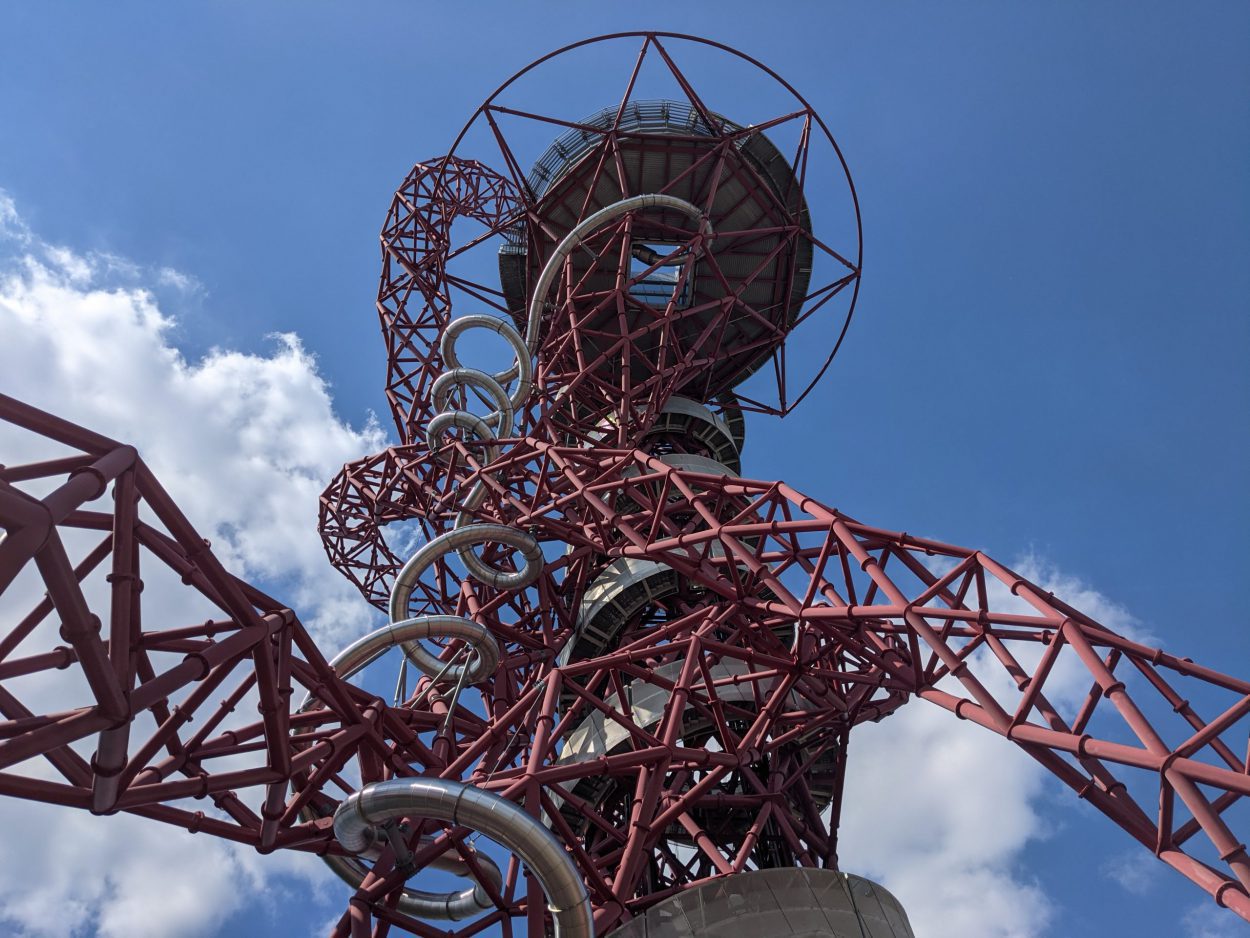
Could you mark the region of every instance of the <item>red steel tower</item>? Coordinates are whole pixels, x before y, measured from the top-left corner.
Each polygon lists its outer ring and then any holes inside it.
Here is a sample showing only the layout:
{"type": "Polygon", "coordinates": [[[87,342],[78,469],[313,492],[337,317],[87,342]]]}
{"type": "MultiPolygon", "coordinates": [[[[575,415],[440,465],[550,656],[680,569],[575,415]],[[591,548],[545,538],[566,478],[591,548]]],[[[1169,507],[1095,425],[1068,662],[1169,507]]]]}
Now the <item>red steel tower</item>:
{"type": "Polygon", "coordinates": [[[127,811],[257,846],[317,851],[355,891],[336,934],[715,936],[745,926],[761,934],[911,936],[911,925],[888,891],[839,870],[837,831],[851,730],[918,698],[1004,737],[1222,905],[1250,921],[1250,858],[1232,827],[1246,812],[1250,683],[1116,634],[981,552],[864,524],[785,485],[744,475],[745,413],[784,415],[805,398],[837,352],[855,304],[860,270],[858,202],[840,151],[816,111],[774,72],[730,48],[691,37],[642,32],[579,42],[529,65],[486,99],[446,155],[417,164],[395,195],[384,228],[378,309],[388,351],[387,397],[401,443],[348,465],[322,495],[320,528],[331,560],[390,621],[326,661],[288,608],[227,574],[132,449],[3,398],[0,418],[62,448],[59,454],[0,470],[0,587],[17,616],[0,643],[0,793],[108,812],[127,811]],[[627,44],[617,96],[575,115],[537,113],[525,89],[564,62],[605,64],[627,44]],[[709,56],[724,56],[747,77],[714,99],[695,74],[709,56]],[[142,585],[156,572],[193,600],[141,616],[142,585]],[[392,704],[353,682],[360,671],[399,664],[392,704]],[[54,670],[70,675],[60,700],[21,691],[54,670]],[[742,124],[733,103],[779,101],[775,112],[742,124]],[[21,607],[23,578],[44,592],[21,607]],[[190,625],[190,608],[208,607],[206,622],[190,625]],[[476,369],[503,347],[508,359],[476,369]]]}

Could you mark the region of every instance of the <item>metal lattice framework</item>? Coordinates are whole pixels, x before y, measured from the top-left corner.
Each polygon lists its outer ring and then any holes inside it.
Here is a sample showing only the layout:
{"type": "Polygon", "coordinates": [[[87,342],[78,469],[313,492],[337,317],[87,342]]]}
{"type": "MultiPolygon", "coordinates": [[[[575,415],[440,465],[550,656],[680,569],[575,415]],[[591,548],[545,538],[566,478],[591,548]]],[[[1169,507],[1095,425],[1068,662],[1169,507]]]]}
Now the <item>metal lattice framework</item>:
{"type": "Polygon", "coordinates": [[[6,627],[0,647],[0,713],[0,793],[109,813],[126,811],[270,850],[281,847],[332,850],[325,827],[301,822],[299,812],[346,761],[366,751],[379,761],[393,758],[386,736],[414,736],[407,714],[378,706],[373,697],[337,680],[291,610],[226,571],[132,448],[0,395],[0,420],[66,450],[66,455],[0,469],[0,582],[6,601],[6,627]],[[292,715],[291,700],[296,691],[316,693],[325,706],[308,714],[292,715]],[[142,601],[145,588],[169,594],[155,612],[142,601]],[[187,810],[181,800],[207,798],[215,811],[187,810]],[[245,702],[255,707],[259,721],[231,716],[245,702]],[[65,672],[53,695],[37,680],[65,672]],[[316,780],[294,796],[289,787],[298,779],[316,780]]]}
{"type": "MultiPolygon", "coordinates": [[[[919,698],[1005,738],[1221,905],[1250,921],[1250,857],[1235,830],[1249,803],[1250,683],[1115,633],[981,552],[865,525],[783,484],[739,478],[744,412],[785,413],[804,397],[833,354],[796,395],[785,343],[815,314],[845,304],[823,327],[836,353],[859,288],[858,207],[849,189],[855,243],[839,250],[816,237],[805,192],[850,179],[823,122],[791,88],[792,108],[745,127],[707,107],[671,50],[691,42],[751,60],[702,40],[646,32],[618,103],[581,121],[540,115],[506,104],[505,93],[532,65],[487,99],[447,156],[417,164],[396,195],[382,233],[383,270],[377,303],[389,356],[387,392],[401,444],[347,465],[321,498],[321,530],[331,562],[398,625],[461,622],[431,649],[445,665],[407,688],[406,658],[393,706],[347,681],[356,665],[328,665],[290,610],[226,573],[132,450],[4,398],[0,419],[70,449],[70,455],[0,470],[0,586],[7,606],[22,599],[22,575],[46,588],[0,640],[0,793],[108,812],[124,810],[251,844],[348,856],[330,816],[360,807],[371,783],[432,778],[520,806],[517,838],[555,835],[602,935],[669,897],[720,876],[780,867],[839,867],[837,830],[851,730],[919,698]],[[534,369],[470,376],[448,352],[453,309],[466,303],[524,331],[534,369]],[[140,615],[140,576],[155,566],[214,612],[202,625],[140,615]],[[386,538],[405,523],[431,545],[505,528],[516,536],[477,535],[464,577],[450,547],[408,577],[404,542],[386,538]],[[20,698],[19,684],[57,669],[78,676],[76,705],[48,711],[20,698]],[[527,175],[504,117],[542,124],[561,136],[527,175]],[[468,681],[472,635],[498,643],[495,670],[468,681]],[[477,129],[495,144],[498,171],[456,153],[477,129]],[[681,100],[642,99],[646,65],[658,65],[681,100]],[[226,723],[242,701],[258,705],[260,721],[226,723]],[[768,137],[789,125],[797,146],[784,154],[768,137]],[[816,167],[809,155],[822,134],[834,164],[816,167]],[[103,574],[106,584],[93,607],[82,585],[103,574]],[[186,811],[185,797],[209,797],[210,811],[186,811]]],[[[458,814],[398,808],[381,821],[336,934],[543,932],[549,918],[541,871],[503,853],[499,869],[458,814]],[[411,883],[423,869],[450,871],[477,884],[461,898],[465,920],[432,926],[411,883]]]]}

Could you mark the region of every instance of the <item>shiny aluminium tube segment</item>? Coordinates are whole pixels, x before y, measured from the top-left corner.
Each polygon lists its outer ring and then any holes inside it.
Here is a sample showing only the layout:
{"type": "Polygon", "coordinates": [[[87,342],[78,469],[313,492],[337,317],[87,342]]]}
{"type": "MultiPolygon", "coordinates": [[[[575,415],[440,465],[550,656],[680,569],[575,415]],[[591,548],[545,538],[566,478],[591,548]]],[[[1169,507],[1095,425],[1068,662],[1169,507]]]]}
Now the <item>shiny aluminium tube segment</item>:
{"type": "MultiPolygon", "coordinates": [[[[466,671],[465,682],[477,683],[487,678],[497,669],[500,658],[498,643],[486,628],[468,619],[451,615],[427,615],[388,624],[358,639],[340,651],[329,663],[340,679],[347,680],[395,645],[403,645],[415,665],[424,673],[433,678],[437,677],[449,682],[457,682],[466,671]],[[417,643],[426,638],[447,638],[464,640],[472,649],[474,653],[467,665],[449,665],[417,643]]],[[[304,711],[313,699],[310,693],[299,710],[304,711]]]]}
{"type": "Polygon", "coordinates": [[[577,868],[562,845],[542,823],[534,818],[517,805],[493,793],[454,780],[431,778],[405,778],[373,783],[345,799],[334,814],[334,834],[344,848],[355,853],[367,850],[380,837],[376,825],[408,816],[436,819],[479,831],[514,853],[532,871],[543,889],[554,921],[556,938],[595,938],[589,897],[577,868]]]}
{"type": "MultiPolygon", "coordinates": [[[[329,664],[343,681],[349,679],[394,645],[415,642],[433,636],[463,638],[476,652],[467,666],[445,666],[417,644],[422,655],[446,669],[443,676],[455,681],[468,668],[467,681],[477,681],[494,672],[499,661],[499,649],[492,636],[481,625],[453,616],[427,616],[387,625],[358,639],[337,654],[329,664]]],[[[397,903],[398,910],[415,917],[457,920],[473,916],[493,906],[490,895],[478,881],[460,891],[431,892],[405,887],[397,903]]],[[[339,878],[354,888],[359,888],[370,871],[356,858],[326,854],[321,858],[339,878]]],[[[475,872],[460,856],[446,853],[432,860],[429,867],[474,880],[475,872]]],[[[497,890],[502,887],[502,876],[496,864],[487,856],[480,854],[475,857],[478,870],[497,890]]],[[[309,692],[296,712],[301,714],[312,708],[318,700],[309,692]]],[[[316,820],[317,814],[306,806],[300,815],[304,821],[316,820]]],[[[370,858],[376,857],[376,850],[365,850],[360,855],[370,858]]],[[[426,671],[426,665],[419,663],[418,667],[426,671]]]]}
{"type": "MultiPolygon", "coordinates": [[[[511,369],[488,376],[499,388],[514,378],[519,377],[517,386],[508,398],[514,411],[522,406],[530,395],[533,375],[533,353],[513,326],[499,317],[483,314],[476,314],[453,319],[445,328],[440,341],[440,353],[444,362],[454,370],[439,377],[432,391],[435,406],[441,408],[447,403],[445,397],[440,400],[438,390],[439,382],[453,380],[447,377],[462,366],[456,351],[456,342],[461,334],[471,329],[477,328],[495,332],[507,341],[515,355],[516,361],[511,369]]],[[[493,424],[499,435],[506,436],[513,430],[513,419],[494,420],[502,411],[497,411],[485,419],[493,424]]]]}
{"type": "MultiPolygon", "coordinates": [[[[476,882],[460,891],[432,892],[405,887],[396,904],[397,910],[416,917],[440,920],[459,920],[471,917],[494,907],[489,893],[480,883],[476,882]]],[[[339,878],[354,888],[358,888],[368,874],[367,867],[354,857],[326,855],[322,859],[339,878]]],[[[475,879],[475,874],[466,861],[458,855],[448,852],[429,862],[428,868],[440,870],[464,878],[475,879]]],[[[503,877],[498,865],[488,856],[476,851],[474,860],[483,878],[489,881],[497,893],[502,887],[503,877]]],[[[428,843],[427,838],[422,838],[422,846],[428,843]]],[[[378,851],[368,850],[366,856],[378,851]]]]}
{"type": "Polygon", "coordinates": [[[541,549],[533,537],[517,528],[496,523],[480,523],[457,527],[433,539],[421,547],[408,561],[397,576],[390,595],[389,614],[394,623],[406,618],[412,593],[420,577],[443,555],[456,549],[475,578],[487,585],[500,590],[518,589],[531,583],[541,571],[544,561],[541,549]],[[520,551],[524,561],[522,568],[516,572],[496,570],[485,564],[469,549],[474,545],[486,542],[504,543],[520,551]],[[466,554],[476,563],[469,563],[466,554]]]}
{"type": "MultiPolygon", "coordinates": [[[[533,292],[526,325],[525,342],[532,354],[536,352],[543,311],[547,295],[564,260],[591,233],[614,219],[631,211],[643,209],[671,209],[684,213],[699,223],[699,233],[705,237],[710,237],[714,234],[710,220],[699,208],[684,200],[673,196],[658,193],[637,195],[614,203],[594,213],[578,224],[563,238],[544,266],[533,292]]],[[[515,371],[505,373],[505,379],[514,377],[515,371]]]]}

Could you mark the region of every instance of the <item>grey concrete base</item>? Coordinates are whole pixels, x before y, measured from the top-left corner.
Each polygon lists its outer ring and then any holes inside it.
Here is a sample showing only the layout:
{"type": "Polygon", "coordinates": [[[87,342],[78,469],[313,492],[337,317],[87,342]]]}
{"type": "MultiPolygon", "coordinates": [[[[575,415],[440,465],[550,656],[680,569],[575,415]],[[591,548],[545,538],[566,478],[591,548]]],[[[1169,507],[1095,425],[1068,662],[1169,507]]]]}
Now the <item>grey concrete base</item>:
{"type": "Polygon", "coordinates": [[[785,868],[742,873],[717,880],[665,900],[612,933],[607,938],[799,938],[915,938],[900,902],[880,885],[860,877],[823,869],[785,868]]]}

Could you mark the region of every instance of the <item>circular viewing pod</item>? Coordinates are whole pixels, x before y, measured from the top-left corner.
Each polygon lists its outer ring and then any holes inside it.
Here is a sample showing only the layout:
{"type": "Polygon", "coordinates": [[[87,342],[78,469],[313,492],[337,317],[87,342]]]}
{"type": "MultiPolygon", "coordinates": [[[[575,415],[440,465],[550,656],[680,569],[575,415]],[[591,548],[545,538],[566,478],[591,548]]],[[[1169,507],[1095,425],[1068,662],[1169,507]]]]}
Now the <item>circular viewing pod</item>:
{"type": "MultiPolygon", "coordinates": [[[[567,737],[557,763],[563,765],[589,761],[626,749],[631,738],[629,728],[598,710],[592,710],[567,737]]],[[[631,715],[633,725],[649,731],[659,724],[670,707],[671,691],[665,687],[640,678],[626,685],[627,709],[614,693],[603,700],[611,708],[631,715]]],[[[722,702],[752,710],[759,694],[769,694],[776,678],[760,681],[740,680],[753,671],[745,661],[730,658],[719,661],[708,669],[713,681],[727,681],[716,686],[715,695],[722,702]]],[[[837,749],[827,749],[818,756],[805,774],[812,797],[818,808],[824,808],[832,799],[836,776],[837,749]]],[[[595,805],[615,782],[613,778],[597,776],[580,780],[572,790],[578,797],[595,805]]],[[[683,713],[682,738],[708,732],[712,724],[689,703],[683,713]]],[[[653,669],[657,678],[674,684],[679,678],[685,662],[679,659],[653,669]]],[[[793,691],[787,698],[787,707],[793,709],[812,709],[811,702],[793,691]]],[[[783,642],[793,639],[793,622],[773,630],[783,642]]],[[[576,830],[586,820],[572,811],[566,818],[576,830]]]]}
{"type": "MultiPolygon", "coordinates": [[[[665,464],[679,470],[709,475],[737,478],[737,473],[723,463],[711,458],[695,454],[674,452],[660,455],[656,457],[665,464]]],[[[618,500],[615,506],[618,511],[627,514],[639,511],[641,506],[632,498],[623,494],[618,500]]],[[[621,478],[626,479],[634,478],[652,471],[636,465],[628,465],[621,471],[621,478]]],[[[679,489],[671,487],[667,498],[670,503],[683,501],[685,497],[679,489]]],[[[653,486],[657,496],[661,484],[657,481],[653,486]]]]}
{"type": "Polygon", "coordinates": [[[705,405],[689,398],[674,395],[664,406],[653,424],[639,439],[639,448],[650,451],[648,444],[662,443],[667,438],[676,438],[686,441],[688,449],[690,440],[707,451],[709,457],[727,468],[729,475],[738,475],[741,470],[741,440],[736,438],[729,424],[705,405]]]}
{"type": "Polygon", "coordinates": [[[898,900],[879,884],[861,877],[826,869],[793,867],[751,871],[720,877],[666,899],[611,933],[605,938],[740,938],[745,935],[775,938],[916,938],[905,912],[898,900]]]}
{"type": "Polygon", "coordinates": [[[559,665],[600,656],[615,647],[622,631],[651,604],[673,596],[680,588],[680,577],[672,568],[654,561],[636,558],[620,558],[607,566],[583,593],[575,635],[564,647],[557,661],[559,665]]]}
{"type": "MultiPolygon", "coordinates": [[[[738,475],[745,434],[745,419],[735,396],[730,392],[725,392],[714,401],[719,413],[710,406],[687,397],[673,396],[665,404],[649,426],[635,437],[630,437],[630,444],[657,455],[672,452],[691,452],[704,455],[733,468],[732,474],[738,475]]],[[[568,440],[571,445],[609,445],[615,440],[623,414],[617,410],[598,417],[596,429],[590,432],[585,440],[568,440]]],[[[642,416],[644,409],[638,406],[635,410],[635,419],[642,416]]],[[[597,419],[586,415],[585,423],[597,419]]],[[[568,393],[562,388],[558,396],[568,393]]]]}
{"type": "MultiPolygon", "coordinates": [[[[653,604],[670,598],[682,590],[683,578],[668,565],[641,558],[619,558],[607,566],[584,591],[579,611],[575,634],[565,645],[557,659],[557,664],[563,666],[571,662],[596,658],[615,649],[623,632],[653,604]]],[[[724,548],[717,542],[710,549],[711,556],[724,556],[724,548]]],[[[770,589],[760,594],[768,599],[774,596],[770,589]]]]}
{"type": "MultiPolygon", "coordinates": [[[[583,593],[574,635],[564,646],[556,661],[558,666],[599,657],[615,649],[623,633],[655,604],[671,598],[682,591],[685,579],[666,564],[642,558],[619,558],[606,566],[583,593]]],[[[709,556],[724,557],[724,546],[717,541],[710,546],[709,556]]],[[[772,590],[764,587],[759,595],[764,598],[776,598],[772,590]]]]}
{"type": "MultiPolygon", "coordinates": [[[[650,275],[636,275],[629,294],[638,304],[628,310],[626,328],[635,333],[655,316],[645,309],[675,303],[678,308],[699,310],[682,318],[666,340],[694,349],[715,317],[723,316],[720,300],[732,294],[737,312],[714,327],[720,352],[709,369],[688,374],[710,395],[724,391],[744,380],[767,361],[795,321],[807,295],[814,260],[810,217],[802,188],[787,159],[767,137],[713,113],[706,119],[687,102],[655,100],[630,102],[619,116],[615,105],[588,116],[551,145],[532,170],[528,182],[543,224],[519,226],[510,232],[499,254],[500,278],[506,305],[521,326],[529,305],[528,286],[535,284],[552,248],[538,232],[568,232],[592,213],[634,195],[659,192],[701,206],[717,231],[737,233],[709,241],[703,260],[696,259],[680,295],[665,267],[650,275]],[[601,141],[609,130],[616,134],[619,174],[600,171],[601,141]]],[[[632,256],[646,258],[674,244],[675,214],[640,215],[634,227],[632,256]]],[[[616,286],[616,266],[594,263],[586,251],[573,254],[571,281],[587,297],[599,297],[616,286]]],[[[591,360],[612,344],[619,317],[614,307],[586,323],[582,352],[591,360]]],[[[660,332],[634,343],[638,354],[650,359],[662,340],[660,332]]]]}

